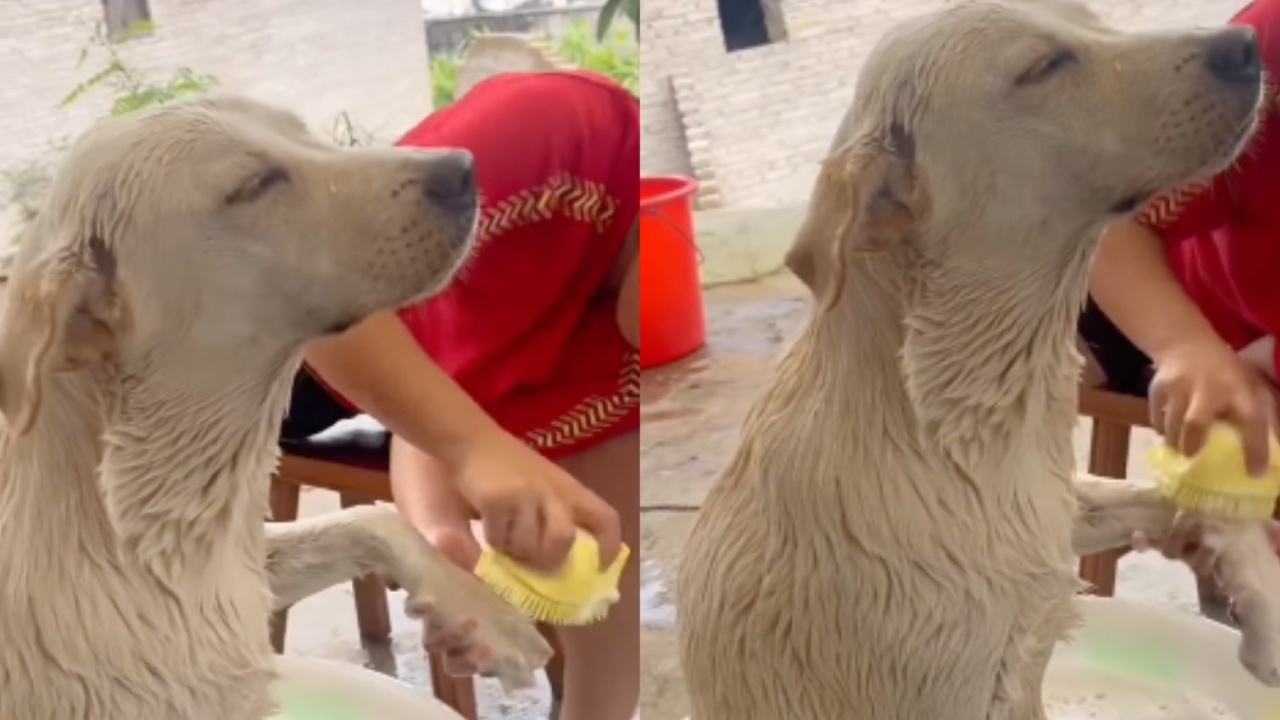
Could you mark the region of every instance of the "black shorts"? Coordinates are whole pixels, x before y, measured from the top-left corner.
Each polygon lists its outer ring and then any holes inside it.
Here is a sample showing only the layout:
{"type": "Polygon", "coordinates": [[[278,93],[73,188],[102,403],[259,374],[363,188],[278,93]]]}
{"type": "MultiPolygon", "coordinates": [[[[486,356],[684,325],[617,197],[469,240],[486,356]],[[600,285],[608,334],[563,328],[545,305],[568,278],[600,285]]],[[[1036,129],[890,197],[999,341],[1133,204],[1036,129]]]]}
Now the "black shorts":
{"type": "Polygon", "coordinates": [[[302,441],[328,429],[340,421],[355,417],[358,413],[350,410],[331,394],[306,368],[301,368],[294,379],[292,394],[287,416],[282,424],[281,437],[283,441],[302,441]]]}
{"type": "Polygon", "coordinates": [[[1146,397],[1154,372],[1150,359],[1139,349],[1114,325],[1090,297],[1079,320],[1078,327],[1079,334],[1106,376],[1108,390],[1138,397],[1146,397]]]}

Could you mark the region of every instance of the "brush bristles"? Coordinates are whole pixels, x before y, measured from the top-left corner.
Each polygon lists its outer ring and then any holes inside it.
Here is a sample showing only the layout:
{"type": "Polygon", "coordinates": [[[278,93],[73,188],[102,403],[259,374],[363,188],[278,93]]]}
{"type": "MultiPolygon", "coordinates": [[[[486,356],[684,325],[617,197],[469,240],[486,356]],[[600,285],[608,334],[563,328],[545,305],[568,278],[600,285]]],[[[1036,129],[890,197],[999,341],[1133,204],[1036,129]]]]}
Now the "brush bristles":
{"type": "Polygon", "coordinates": [[[583,605],[561,602],[536,594],[523,587],[490,577],[484,577],[485,582],[492,590],[506,601],[524,612],[536,621],[556,625],[586,625],[598,622],[606,617],[608,612],[608,603],[598,602],[583,605]]]}
{"type": "Polygon", "coordinates": [[[1164,494],[1175,505],[1181,509],[1193,511],[1228,519],[1243,521],[1262,521],[1271,517],[1275,508],[1276,498],[1264,496],[1235,496],[1212,490],[1186,485],[1176,485],[1171,488],[1166,487],[1164,494]]]}

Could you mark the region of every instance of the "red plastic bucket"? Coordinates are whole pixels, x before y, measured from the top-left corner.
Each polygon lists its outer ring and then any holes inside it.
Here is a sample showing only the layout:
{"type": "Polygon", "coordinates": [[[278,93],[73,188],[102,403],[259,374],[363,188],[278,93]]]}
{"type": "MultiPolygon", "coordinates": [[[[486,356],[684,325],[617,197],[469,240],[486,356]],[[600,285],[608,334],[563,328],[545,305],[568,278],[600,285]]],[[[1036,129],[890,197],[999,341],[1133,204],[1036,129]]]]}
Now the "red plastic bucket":
{"type": "Polygon", "coordinates": [[[695,352],[705,344],[706,331],[697,252],[692,217],[692,198],[698,187],[696,180],[682,177],[655,176],[640,178],[640,227],[641,339],[640,362],[642,368],[650,368],[670,362],[695,352]]]}

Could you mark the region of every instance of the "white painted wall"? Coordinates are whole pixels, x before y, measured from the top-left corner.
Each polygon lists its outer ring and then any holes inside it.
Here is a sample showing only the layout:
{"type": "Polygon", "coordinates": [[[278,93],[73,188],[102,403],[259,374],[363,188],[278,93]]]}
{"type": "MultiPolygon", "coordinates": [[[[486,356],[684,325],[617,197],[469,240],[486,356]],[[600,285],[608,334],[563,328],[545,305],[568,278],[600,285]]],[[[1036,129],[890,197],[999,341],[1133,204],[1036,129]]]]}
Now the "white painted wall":
{"type": "MultiPolygon", "coordinates": [[[[327,131],[339,113],[346,112],[357,123],[382,139],[393,139],[430,110],[431,91],[421,0],[151,0],[150,7],[157,29],[153,36],[134,40],[119,48],[129,64],[160,80],[181,66],[219,78],[220,86],[292,108],[320,131],[327,131]]],[[[100,54],[91,54],[82,68],[76,64],[103,13],[101,0],[0,0],[0,119],[0,170],[16,168],[48,155],[51,145],[74,137],[105,112],[111,100],[109,93],[94,93],[69,108],[59,108],[60,99],[105,62],[100,54]]],[[[10,230],[0,223],[0,239],[10,230]]]]}
{"type": "MultiPolygon", "coordinates": [[[[802,202],[808,195],[821,158],[853,94],[856,77],[864,58],[886,29],[905,18],[940,7],[946,0],[763,0],[777,5],[787,39],[775,44],[728,53],[725,49],[716,0],[641,0],[642,171],[648,174],[697,175],[718,202],[731,207],[776,207],[802,202]],[[679,87],[686,116],[677,110],[675,87],[679,87]]],[[[1094,9],[1119,27],[1132,29],[1221,24],[1249,0],[1088,0],[1094,9]]]]}

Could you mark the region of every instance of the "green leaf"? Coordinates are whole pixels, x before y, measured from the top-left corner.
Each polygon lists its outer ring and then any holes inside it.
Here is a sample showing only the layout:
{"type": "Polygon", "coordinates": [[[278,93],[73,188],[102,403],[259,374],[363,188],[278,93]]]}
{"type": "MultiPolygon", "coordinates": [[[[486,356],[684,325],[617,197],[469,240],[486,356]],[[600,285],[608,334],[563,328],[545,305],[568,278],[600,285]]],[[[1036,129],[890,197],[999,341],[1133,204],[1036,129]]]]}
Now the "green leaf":
{"type": "Polygon", "coordinates": [[[596,39],[602,42],[606,39],[616,20],[619,13],[631,21],[637,40],[639,39],[639,22],[640,0],[606,0],[599,14],[596,27],[596,39]]]}
{"type": "Polygon", "coordinates": [[[631,21],[633,25],[635,38],[638,43],[640,39],[640,0],[626,0],[624,7],[624,12],[631,21]]]}
{"type": "Polygon", "coordinates": [[[451,104],[456,100],[457,72],[462,60],[462,55],[448,54],[437,56],[432,59],[431,66],[433,93],[433,107],[438,110],[451,104]]]}
{"type": "Polygon", "coordinates": [[[596,36],[598,40],[602,41],[606,38],[611,27],[618,13],[622,6],[624,0],[607,0],[602,7],[597,21],[596,32],[596,36]]]}
{"type": "Polygon", "coordinates": [[[78,85],[59,103],[59,107],[66,107],[77,101],[85,94],[96,87],[106,82],[113,77],[126,71],[118,59],[114,59],[108,66],[95,73],[78,85]]]}
{"type": "Polygon", "coordinates": [[[85,83],[80,83],[59,102],[59,107],[65,108],[71,105],[80,99],[90,89],[85,83]]]}

